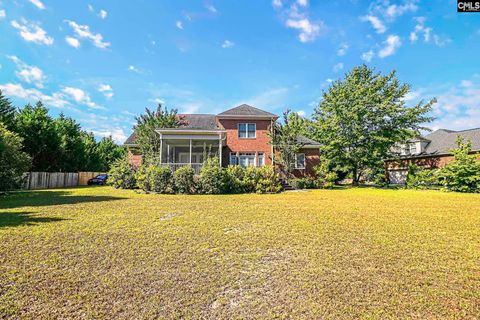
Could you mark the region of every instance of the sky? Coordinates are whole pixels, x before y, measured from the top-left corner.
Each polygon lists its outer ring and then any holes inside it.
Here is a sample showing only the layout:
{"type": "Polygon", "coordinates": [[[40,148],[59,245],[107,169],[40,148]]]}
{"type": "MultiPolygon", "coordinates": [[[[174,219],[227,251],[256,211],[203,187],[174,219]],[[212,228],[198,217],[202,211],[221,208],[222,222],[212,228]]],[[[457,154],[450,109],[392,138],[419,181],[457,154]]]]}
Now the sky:
{"type": "Polygon", "coordinates": [[[232,0],[176,0],[96,1],[54,0],[0,0],[0,90],[19,107],[42,100],[53,116],[63,113],[79,121],[84,129],[91,131],[98,137],[111,136],[121,144],[132,131],[135,116],[161,103],[182,113],[217,113],[243,103],[247,103],[279,115],[288,108],[309,118],[333,80],[341,79],[351,68],[364,63],[384,74],[395,69],[400,80],[411,85],[411,91],[406,98],[408,106],[435,97],[439,100],[431,114],[437,119],[429,125],[432,129],[444,128],[458,130],[480,127],[480,13],[457,13],[455,0],[232,0]]]}

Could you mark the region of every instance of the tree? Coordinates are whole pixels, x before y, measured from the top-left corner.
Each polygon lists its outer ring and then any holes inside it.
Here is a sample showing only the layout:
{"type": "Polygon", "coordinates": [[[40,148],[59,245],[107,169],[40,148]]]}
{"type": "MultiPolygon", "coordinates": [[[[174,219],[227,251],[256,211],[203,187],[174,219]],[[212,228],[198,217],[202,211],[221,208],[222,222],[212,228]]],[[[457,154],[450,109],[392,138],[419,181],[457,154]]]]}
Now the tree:
{"type": "Polygon", "coordinates": [[[16,134],[6,129],[6,127],[0,122],[0,190],[3,191],[15,189],[21,186],[22,179],[22,175],[29,170],[31,164],[31,160],[27,153],[22,151],[22,139],[16,134]]]}
{"type": "Polygon", "coordinates": [[[477,155],[471,154],[472,149],[472,145],[471,141],[465,141],[461,136],[457,136],[457,142],[458,148],[451,151],[456,159],[440,170],[438,177],[440,182],[447,190],[461,192],[480,192],[480,161],[477,160],[477,155]]]}
{"type": "Polygon", "coordinates": [[[0,123],[3,123],[6,128],[10,130],[14,130],[15,112],[16,112],[15,108],[12,104],[9,99],[4,96],[1,90],[0,91],[0,123]]]}
{"type": "Polygon", "coordinates": [[[274,159],[275,163],[279,164],[284,172],[289,176],[290,176],[295,167],[296,155],[304,145],[298,139],[298,137],[301,133],[302,126],[299,125],[298,115],[293,114],[288,110],[283,113],[283,123],[275,123],[272,127],[269,133],[270,138],[270,142],[279,153],[279,157],[274,159]]]}
{"type": "Polygon", "coordinates": [[[165,128],[176,128],[186,123],[182,117],[178,115],[178,111],[174,109],[169,110],[165,107],[164,109],[160,103],[154,112],[146,107],[145,114],[135,118],[138,123],[133,127],[136,135],[136,141],[144,158],[145,159],[157,157],[160,150],[160,141],[159,136],[155,131],[156,129],[165,128]]]}
{"type": "Polygon", "coordinates": [[[115,161],[126,156],[126,152],[125,148],[118,145],[114,142],[111,136],[109,137],[105,137],[100,140],[96,147],[96,150],[99,156],[100,160],[101,171],[107,172],[115,161]]]}
{"type": "Polygon", "coordinates": [[[411,107],[405,106],[405,97],[410,90],[410,86],[406,84],[401,84],[394,70],[385,76],[364,65],[355,68],[341,80],[334,82],[327,92],[323,93],[323,99],[314,111],[314,133],[313,138],[322,144],[321,152],[323,156],[330,160],[335,171],[349,174],[353,180],[353,184],[358,184],[360,179],[367,169],[374,170],[382,166],[384,159],[388,157],[394,144],[415,136],[422,130],[429,130],[421,125],[429,122],[433,119],[427,115],[436,101],[434,98],[426,104],[422,101],[411,107]]]}
{"type": "Polygon", "coordinates": [[[97,150],[97,143],[93,134],[93,133],[82,132],[82,140],[84,156],[84,162],[81,168],[82,171],[103,171],[102,160],[97,150]]]}
{"type": "Polygon", "coordinates": [[[58,118],[54,120],[55,125],[55,129],[59,139],[59,145],[60,153],[58,156],[58,170],[65,172],[74,172],[79,171],[85,162],[85,155],[84,146],[82,138],[82,132],[80,124],[71,118],[65,117],[62,113],[58,118]]]}
{"type": "Polygon", "coordinates": [[[42,103],[38,102],[35,106],[28,105],[19,112],[16,118],[15,124],[16,132],[23,138],[23,150],[32,157],[32,171],[57,171],[59,168],[58,164],[62,154],[60,144],[60,140],[56,130],[55,121],[48,114],[48,109],[44,107],[42,103]]]}

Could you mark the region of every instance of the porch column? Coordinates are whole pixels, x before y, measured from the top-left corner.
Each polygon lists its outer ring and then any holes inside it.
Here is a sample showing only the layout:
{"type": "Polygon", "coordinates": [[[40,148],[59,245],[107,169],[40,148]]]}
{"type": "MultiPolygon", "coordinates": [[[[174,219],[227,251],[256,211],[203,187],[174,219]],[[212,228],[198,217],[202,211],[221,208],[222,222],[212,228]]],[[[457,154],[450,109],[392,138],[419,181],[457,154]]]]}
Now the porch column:
{"type": "Polygon", "coordinates": [[[190,139],[189,142],[189,163],[191,167],[192,161],[192,139],[190,139]]]}
{"type": "Polygon", "coordinates": [[[170,164],[170,150],[169,146],[171,145],[167,144],[167,163],[170,164]]]}
{"type": "Polygon", "coordinates": [[[160,135],[160,145],[159,160],[161,165],[162,163],[162,153],[163,149],[162,151],[163,147],[163,137],[164,136],[160,135]]]}
{"type": "Polygon", "coordinates": [[[222,166],[222,141],[221,134],[219,134],[219,164],[221,168],[222,166]]]}

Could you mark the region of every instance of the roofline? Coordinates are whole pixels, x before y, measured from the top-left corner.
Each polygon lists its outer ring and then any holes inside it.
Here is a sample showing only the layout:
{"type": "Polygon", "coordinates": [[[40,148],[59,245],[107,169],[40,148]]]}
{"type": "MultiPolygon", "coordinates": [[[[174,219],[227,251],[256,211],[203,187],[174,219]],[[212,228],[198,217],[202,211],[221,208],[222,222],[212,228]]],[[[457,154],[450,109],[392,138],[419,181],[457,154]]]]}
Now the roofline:
{"type": "Polygon", "coordinates": [[[219,119],[246,119],[244,118],[253,119],[268,119],[266,120],[274,119],[278,119],[278,116],[276,115],[226,115],[218,114],[216,117],[219,119]]]}
{"type": "MultiPolygon", "coordinates": [[[[418,159],[425,158],[438,157],[449,156],[453,156],[453,154],[452,153],[448,153],[442,152],[444,153],[434,153],[424,154],[426,153],[416,155],[408,156],[401,156],[398,158],[391,158],[384,160],[387,161],[394,161],[401,160],[418,159]]],[[[475,154],[480,153],[480,149],[474,149],[476,150],[470,150],[472,151],[468,154],[475,154]]]]}
{"type": "Polygon", "coordinates": [[[321,147],[321,145],[310,145],[308,144],[303,146],[299,149],[320,149],[321,147]]]}
{"type": "Polygon", "coordinates": [[[211,129],[207,130],[203,129],[179,129],[171,128],[169,129],[156,129],[155,131],[160,134],[169,133],[200,133],[212,134],[225,133],[226,131],[227,130],[219,129],[211,129]]]}

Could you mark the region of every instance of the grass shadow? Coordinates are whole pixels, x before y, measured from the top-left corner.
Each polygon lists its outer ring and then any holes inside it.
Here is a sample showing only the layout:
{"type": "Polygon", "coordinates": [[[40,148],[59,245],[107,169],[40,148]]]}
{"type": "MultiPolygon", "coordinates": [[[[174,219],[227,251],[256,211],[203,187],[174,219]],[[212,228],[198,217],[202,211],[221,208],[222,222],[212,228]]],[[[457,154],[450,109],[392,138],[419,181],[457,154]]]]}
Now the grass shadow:
{"type": "Polygon", "coordinates": [[[46,217],[41,217],[33,216],[33,212],[0,212],[0,228],[21,226],[24,225],[36,225],[42,223],[47,223],[60,221],[67,220],[62,218],[46,217]]]}
{"type": "Polygon", "coordinates": [[[128,199],[123,197],[103,196],[86,195],[76,196],[70,195],[73,193],[69,191],[57,191],[42,190],[38,191],[30,191],[14,193],[0,197],[0,209],[8,209],[26,207],[35,207],[44,206],[61,205],[94,202],[100,202],[121,200],[128,199]]]}

